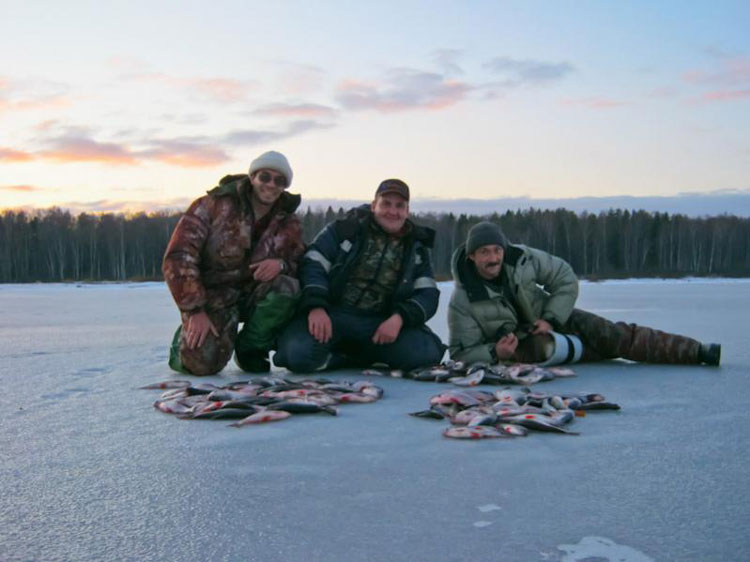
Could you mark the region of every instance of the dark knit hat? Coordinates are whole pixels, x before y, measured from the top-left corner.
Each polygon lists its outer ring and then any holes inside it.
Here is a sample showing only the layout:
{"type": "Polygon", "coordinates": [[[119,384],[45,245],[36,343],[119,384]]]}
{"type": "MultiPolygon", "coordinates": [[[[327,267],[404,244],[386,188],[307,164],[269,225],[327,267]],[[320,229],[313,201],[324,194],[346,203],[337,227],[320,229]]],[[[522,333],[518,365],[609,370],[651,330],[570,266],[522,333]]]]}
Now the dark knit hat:
{"type": "Polygon", "coordinates": [[[467,236],[466,249],[467,254],[472,254],[479,248],[486,245],[497,245],[501,246],[505,249],[508,244],[508,240],[498,225],[488,221],[484,221],[477,224],[470,229],[467,236]]]}

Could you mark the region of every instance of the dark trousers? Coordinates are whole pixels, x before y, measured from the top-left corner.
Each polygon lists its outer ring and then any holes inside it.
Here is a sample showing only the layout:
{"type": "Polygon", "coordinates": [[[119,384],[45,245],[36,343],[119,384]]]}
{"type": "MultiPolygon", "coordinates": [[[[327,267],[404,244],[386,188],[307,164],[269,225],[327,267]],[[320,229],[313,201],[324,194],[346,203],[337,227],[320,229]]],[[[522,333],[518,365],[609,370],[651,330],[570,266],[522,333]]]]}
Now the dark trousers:
{"type": "Polygon", "coordinates": [[[700,342],[691,338],[625,322],[613,322],[597,315],[575,308],[560,332],[579,336],[583,344],[583,352],[582,361],[593,361],[605,359],[621,358],[646,363],[679,364],[700,364],[699,355],[700,342]]]}
{"type": "Polygon", "coordinates": [[[372,314],[334,307],[328,312],[332,322],[332,338],[325,344],[320,343],[309,333],[307,314],[299,315],[287,327],[278,339],[278,349],[273,362],[294,372],[310,372],[349,366],[356,367],[368,366],[374,363],[384,363],[395,369],[408,371],[420,366],[440,364],[446,347],[427,326],[402,328],[395,342],[388,344],[374,344],[371,339],[378,327],[389,315],[372,314]]]}
{"type": "MultiPolygon", "coordinates": [[[[189,314],[181,313],[182,322],[175,332],[170,350],[169,364],[172,369],[179,372],[196,375],[213,375],[222,370],[232,357],[232,353],[236,350],[238,354],[255,350],[267,353],[272,347],[276,337],[293,315],[297,303],[298,281],[288,276],[280,275],[270,282],[258,284],[254,291],[233,305],[206,309],[206,313],[219,334],[218,338],[209,332],[202,346],[190,350],[182,336],[182,329],[189,319],[189,314]],[[240,321],[244,325],[238,332],[240,321]]],[[[214,291],[220,297],[220,291],[214,291]]]]}

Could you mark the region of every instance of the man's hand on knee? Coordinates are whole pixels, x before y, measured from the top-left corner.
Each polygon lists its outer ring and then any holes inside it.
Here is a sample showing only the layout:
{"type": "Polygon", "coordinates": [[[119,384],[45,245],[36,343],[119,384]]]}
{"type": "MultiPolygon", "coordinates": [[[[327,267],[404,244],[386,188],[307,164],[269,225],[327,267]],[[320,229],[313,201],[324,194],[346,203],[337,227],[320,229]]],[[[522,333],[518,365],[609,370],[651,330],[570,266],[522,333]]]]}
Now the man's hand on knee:
{"type": "Polygon", "coordinates": [[[321,307],[310,310],[308,317],[308,329],[310,334],[320,343],[326,343],[332,338],[332,325],[331,320],[325,309],[321,307]]]}
{"type": "Polygon", "coordinates": [[[372,338],[373,343],[378,344],[383,344],[392,343],[397,339],[403,324],[403,319],[397,312],[380,324],[372,338]]]}
{"type": "Polygon", "coordinates": [[[217,330],[206,313],[203,310],[190,316],[184,328],[185,334],[185,339],[188,349],[194,349],[203,345],[210,331],[214,336],[218,338],[219,334],[217,330]]]}

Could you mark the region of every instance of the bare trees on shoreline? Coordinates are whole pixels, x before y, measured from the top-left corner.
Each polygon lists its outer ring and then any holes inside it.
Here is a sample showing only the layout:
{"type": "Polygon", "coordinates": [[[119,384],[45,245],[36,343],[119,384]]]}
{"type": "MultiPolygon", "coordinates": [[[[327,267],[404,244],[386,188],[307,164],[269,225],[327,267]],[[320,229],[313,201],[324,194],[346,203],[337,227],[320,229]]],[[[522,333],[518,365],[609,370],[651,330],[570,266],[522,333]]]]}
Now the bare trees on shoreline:
{"type": "MultiPolygon", "coordinates": [[[[417,214],[416,221],[436,229],[433,257],[436,275],[441,278],[450,278],[450,258],[455,247],[464,241],[469,228],[481,219],[499,223],[511,241],[536,247],[558,255],[570,263],[579,276],[589,278],[687,276],[750,276],[750,219],[727,215],[701,218],[619,209],[597,214],[572,212],[564,209],[539,210],[533,209],[483,215],[417,214]]],[[[180,218],[180,213],[96,214],[82,213],[76,216],[58,207],[32,213],[8,210],[0,212],[0,282],[116,281],[161,279],[161,258],[172,230],[180,218]]],[[[329,209],[309,210],[301,214],[307,242],[328,222],[343,215],[344,209],[329,209]]]]}

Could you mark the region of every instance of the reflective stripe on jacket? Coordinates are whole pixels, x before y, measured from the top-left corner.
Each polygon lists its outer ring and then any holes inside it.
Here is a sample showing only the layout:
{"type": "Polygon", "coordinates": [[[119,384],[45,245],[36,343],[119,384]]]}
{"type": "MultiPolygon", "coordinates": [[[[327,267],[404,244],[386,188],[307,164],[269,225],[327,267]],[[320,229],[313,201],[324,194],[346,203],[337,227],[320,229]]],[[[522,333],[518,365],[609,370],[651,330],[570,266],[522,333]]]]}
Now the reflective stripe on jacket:
{"type": "MultiPolygon", "coordinates": [[[[331,305],[337,304],[359,256],[364,247],[370,223],[374,220],[368,204],[350,211],[345,218],[331,222],[317,235],[304,256],[301,272],[303,291],[301,310],[305,312],[317,307],[327,308],[331,305]]],[[[404,246],[403,263],[399,280],[392,296],[388,312],[393,313],[397,312],[402,316],[405,326],[419,326],[432,317],[437,309],[439,293],[434,277],[429,250],[434,240],[434,230],[407,221],[407,233],[403,235],[404,246]]]]}

